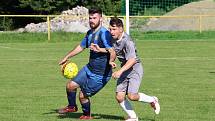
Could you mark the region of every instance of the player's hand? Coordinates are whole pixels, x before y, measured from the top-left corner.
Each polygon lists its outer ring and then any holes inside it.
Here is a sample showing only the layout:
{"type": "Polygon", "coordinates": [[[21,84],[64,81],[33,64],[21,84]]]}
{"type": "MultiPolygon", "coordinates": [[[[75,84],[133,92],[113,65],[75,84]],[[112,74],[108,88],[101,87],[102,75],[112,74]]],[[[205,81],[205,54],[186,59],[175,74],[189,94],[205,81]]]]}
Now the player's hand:
{"type": "Polygon", "coordinates": [[[59,63],[59,65],[64,65],[68,60],[69,59],[66,58],[62,59],[59,63]]]}
{"type": "Polygon", "coordinates": [[[63,63],[65,64],[60,65],[61,72],[64,72],[65,67],[67,64],[67,62],[63,63]]]}
{"type": "Polygon", "coordinates": [[[101,49],[97,44],[91,43],[90,47],[89,48],[94,51],[96,52],[100,52],[100,48],[101,49]]]}
{"type": "Polygon", "coordinates": [[[109,63],[112,67],[114,70],[117,66],[117,64],[113,62],[109,62],[109,63]]]}
{"type": "Polygon", "coordinates": [[[113,73],[112,76],[114,79],[117,79],[121,76],[122,72],[121,71],[117,71],[113,73]]]}

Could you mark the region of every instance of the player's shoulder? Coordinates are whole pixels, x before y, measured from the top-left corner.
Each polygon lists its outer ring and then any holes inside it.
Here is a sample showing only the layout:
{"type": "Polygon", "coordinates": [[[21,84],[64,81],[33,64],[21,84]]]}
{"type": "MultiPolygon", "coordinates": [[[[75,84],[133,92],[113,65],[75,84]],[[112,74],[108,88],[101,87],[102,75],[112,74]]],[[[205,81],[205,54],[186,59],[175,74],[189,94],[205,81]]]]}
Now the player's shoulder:
{"type": "Polygon", "coordinates": [[[99,35],[107,38],[111,38],[111,35],[110,32],[107,30],[108,29],[102,26],[100,29],[99,35]]]}
{"type": "Polygon", "coordinates": [[[100,32],[104,33],[108,32],[109,33],[108,29],[103,26],[100,28],[100,32]]]}
{"type": "Polygon", "coordinates": [[[125,32],[122,39],[126,45],[133,45],[134,43],[134,42],[130,36],[131,35],[129,35],[126,33],[125,32]]]}
{"type": "Polygon", "coordinates": [[[91,29],[87,31],[86,35],[88,36],[94,32],[92,31],[91,29]]]}
{"type": "Polygon", "coordinates": [[[133,41],[131,37],[129,37],[131,36],[126,33],[125,32],[122,38],[124,41],[128,42],[133,41]]]}

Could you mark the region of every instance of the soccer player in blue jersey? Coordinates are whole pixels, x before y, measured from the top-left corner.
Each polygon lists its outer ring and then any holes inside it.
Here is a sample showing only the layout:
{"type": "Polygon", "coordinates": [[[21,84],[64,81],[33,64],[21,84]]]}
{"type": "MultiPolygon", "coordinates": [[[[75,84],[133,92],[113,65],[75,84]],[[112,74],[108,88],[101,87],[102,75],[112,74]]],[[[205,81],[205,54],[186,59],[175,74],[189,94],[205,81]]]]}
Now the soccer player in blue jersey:
{"type": "Polygon", "coordinates": [[[111,66],[116,57],[115,52],[112,47],[111,41],[112,39],[110,32],[105,28],[102,25],[102,11],[99,9],[93,8],[89,10],[89,24],[91,29],[88,31],[85,37],[78,46],[77,46],[66,55],[59,63],[59,65],[61,65],[65,64],[68,60],[70,58],[80,53],[87,48],[90,48],[92,44],[95,44],[102,48],[106,48],[104,49],[108,52],[106,53],[96,52],[91,49],[90,49],[90,53],[89,62],[79,71],[78,75],[67,83],[66,88],[67,96],[69,105],[64,108],[60,109],[59,108],[59,113],[62,114],[70,112],[76,112],[78,109],[76,103],[76,92],[77,88],[81,89],[79,93],[79,99],[82,106],[83,115],[79,118],[82,119],[92,119],[91,115],[90,106],[90,101],[89,97],[93,96],[94,95],[102,89],[110,79],[112,74],[112,68],[111,66]]]}
{"type": "MultiPolygon", "coordinates": [[[[138,91],[140,86],[143,75],[143,68],[140,60],[138,56],[137,57],[137,52],[136,47],[134,42],[129,35],[124,32],[123,25],[122,21],[119,18],[115,17],[110,20],[110,27],[109,25],[110,32],[113,38],[113,46],[116,53],[118,59],[121,63],[121,68],[113,73],[112,76],[113,78],[117,79],[116,94],[116,98],[118,102],[122,108],[128,115],[128,119],[125,120],[128,121],[138,121],[138,118],[136,114],[132,108],[129,102],[129,100],[134,101],[138,101],[145,102],[151,104],[151,105],[154,110],[155,114],[159,114],[160,110],[160,106],[158,102],[158,98],[154,96],[150,96],[138,91]]],[[[98,45],[94,44],[93,50],[98,52],[102,52],[106,53],[106,52],[105,48],[100,48],[98,45]]],[[[112,63],[112,67],[116,67],[116,64],[112,63]]]]}

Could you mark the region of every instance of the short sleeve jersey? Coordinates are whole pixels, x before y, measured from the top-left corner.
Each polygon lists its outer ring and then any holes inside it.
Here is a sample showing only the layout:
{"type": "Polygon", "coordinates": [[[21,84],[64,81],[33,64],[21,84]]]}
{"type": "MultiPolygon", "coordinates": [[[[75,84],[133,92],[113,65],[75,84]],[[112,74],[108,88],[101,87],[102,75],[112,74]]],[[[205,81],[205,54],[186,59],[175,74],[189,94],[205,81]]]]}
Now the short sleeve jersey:
{"type": "Polygon", "coordinates": [[[135,58],[137,62],[140,62],[140,60],[137,55],[135,43],[132,40],[128,34],[124,33],[122,39],[113,43],[113,46],[116,52],[117,56],[117,57],[122,64],[120,65],[122,66],[126,63],[128,59],[133,58],[135,58]]]}
{"type": "MultiPolygon", "coordinates": [[[[92,73],[105,76],[110,76],[112,72],[111,66],[109,65],[110,55],[109,53],[103,53],[97,52],[90,50],[90,54],[89,63],[88,62],[87,66],[92,72],[92,73]]],[[[112,38],[110,33],[106,28],[102,27],[101,27],[95,32],[94,32],[91,30],[88,31],[85,37],[82,41],[80,45],[84,48],[89,48],[90,44],[92,43],[96,44],[101,48],[112,48],[112,44],[111,42],[112,38]]]]}

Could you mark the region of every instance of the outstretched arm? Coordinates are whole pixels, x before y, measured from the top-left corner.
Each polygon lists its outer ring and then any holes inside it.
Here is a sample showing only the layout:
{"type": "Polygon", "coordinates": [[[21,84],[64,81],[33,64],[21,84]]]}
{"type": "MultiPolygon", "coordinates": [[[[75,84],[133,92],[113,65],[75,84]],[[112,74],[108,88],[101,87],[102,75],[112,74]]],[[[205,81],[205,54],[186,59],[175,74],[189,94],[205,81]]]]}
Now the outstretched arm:
{"type": "Polygon", "coordinates": [[[77,45],[74,49],[69,52],[59,63],[59,65],[62,65],[68,61],[68,59],[78,54],[84,50],[84,48],[83,48],[79,45],[77,45]]]}

